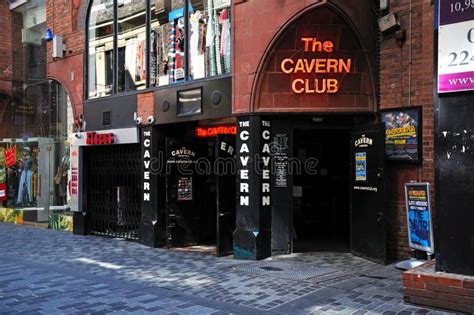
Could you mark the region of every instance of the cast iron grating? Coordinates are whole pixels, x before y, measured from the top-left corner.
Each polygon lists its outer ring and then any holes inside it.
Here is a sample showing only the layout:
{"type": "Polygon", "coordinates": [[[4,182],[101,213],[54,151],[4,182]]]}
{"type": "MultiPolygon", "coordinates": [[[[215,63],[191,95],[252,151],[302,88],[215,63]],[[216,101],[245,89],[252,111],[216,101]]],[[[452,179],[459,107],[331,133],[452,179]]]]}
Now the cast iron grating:
{"type": "Polygon", "coordinates": [[[265,276],[269,276],[283,279],[300,281],[303,280],[315,280],[319,283],[319,277],[323,277],[325,281],[333,278],[337,278],[341,276],[342,270],[305,263],[277,261],[262,261],[253,263],[237,265],[232,266],[233,270],[265,276]]]}
{"type": "Polygon", "coordinates": [[[139,226],[141,215],[141,187],[141,146],[136,144],[88,147],[85,151],[87,166],[87,202],[90,219],[91,234],[134,240],[139,240],[139,226]]]}

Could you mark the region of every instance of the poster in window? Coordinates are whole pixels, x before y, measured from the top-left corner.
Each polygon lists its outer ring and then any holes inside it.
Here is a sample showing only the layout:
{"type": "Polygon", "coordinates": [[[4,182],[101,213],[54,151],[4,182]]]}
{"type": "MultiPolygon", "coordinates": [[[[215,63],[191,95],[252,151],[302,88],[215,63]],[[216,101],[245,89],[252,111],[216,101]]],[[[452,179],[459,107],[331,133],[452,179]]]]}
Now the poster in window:
{"type": "Polygon", "coordinates": [[[192,181],[192,177],[179,177],[178,179],[177,196],[177,200],[180,201],[188,201],[193,199],[192,181]]]}
{"type": "Polygon", "coordinates": [[[356,151],[355,156],[356,177],[355,181],[358,182],[363,182],[367,181],[367,156],[366,152],[357,152],[356,151]]]}
{"type": "Polygon", "coordinates": [[[429,183],[407,183],[405,186],[405,192],[409,241],[409,245],[411,248],[425,251],[429,253],[434,253],[433,235],[431,217],[429,190],[429,183]]]}
{"type": "Polygon", "coordinates": [[[382,111],[382,121],[385,125],[385,155],[387,160],[392,161],[400,161],[417,163],[421,161],[421,111],[420,107],[413,107],[409,108],[402,108],[386,110],[382,111]]]}

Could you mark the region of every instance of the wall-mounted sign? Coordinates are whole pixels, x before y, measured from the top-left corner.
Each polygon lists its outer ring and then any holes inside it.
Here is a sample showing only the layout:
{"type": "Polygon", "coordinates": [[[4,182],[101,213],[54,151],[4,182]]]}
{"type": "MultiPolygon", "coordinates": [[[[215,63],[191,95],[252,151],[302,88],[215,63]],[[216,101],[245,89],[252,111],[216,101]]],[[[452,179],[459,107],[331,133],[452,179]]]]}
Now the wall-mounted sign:
{"type": "Polygon", "coordinates": [[[79,177],[80,165],[80,158],[79,153],[81,147],[72,145],[71,147],[70,168],[71,175],[69,185],[69,192],[71,196],[71,211],[75,212],[80,211],[79,197],[80,195],[79,177]]]}
{"type": "Polygon", "coordinates": [[[288,169],[289,163],[288,159],[289,151],[289,138],[288,134],[284,133],[285,134],[275,134],[273,139],[276,149],[272,153],[274,161],[274,173],[275,177],[274,186],[277,188],[286,188],[288,185],[288,169]]]}
{"type": "Polygon", "coordinates": [[[106,131],[98,131],[78,132],[74,133],[73,141],[73,145],[79,146],[94,145],[108,145],[115,144],[113,145],[122,144],[139,143],[139,139],[138,128],[134,127],[132,128],[111,129],[106,131]]]}
{"type": "Polygon", "coordinates": [[[262,148],[260,153],[261,155],[261,159],[260,163],[261,167],[261,206],[263,207],[271,205],[270,178],[270,158],[271,153],[270,149],[271,131],[271,121],[261,120],[261,134],[262,148]]]}
{"type": "Polygon", "coordinates": [[[382,111],[381,116],[382,123],[385,123],[385,154],[387,160],[396,161],[419,162],[421,161],[421,109],[420,107],[413,107],[409,108],[402,108],[386,110],[382,111]]]}
{"type": "Polygon", "coordinates": [[[438,92],[443,93],[474,90],[474,0],[439,0],[439,21],[438,44],[438,92]]]}
{"type": "Polygon", "coordinates": [[[367,135],[362,135],[360,138],[355,141],[354,146],[359,148],[363,148],[368,147],[373,145],[373,139],[368,137],[365,136],[367,135]]]}
{"type": "Polygon", "coordinates": [[[105,145],[114,144],[115,142],[115,137],[114,133],[105,133],[87,132],[86,135],[86,144],[89,145],[105,145]]]}
{"type": "Polygon", "coordinates": [[[339,79],[331,78],[331,74],[346,74],[351,72],[352,60],[349,58],[328,58],[334,54],[334,44],[331,40],[322,41],[315,37],[304,37],[300,39],[305,53],[315,53],[314,59],[302,58],[297,59],[287,58],[282,61],[280,65],[282,72],[292,76],[291,90],[298,95],[303,93],[310,94],[322,94],[326,93],[333,94],[338,92],[340,87],[339,79]],[[309,74],[319,74],[328,75],[328,77],[310,79],[306,76],[309,74]],[[299,74],[303,77],[298,78],[299,74]]]}
{"type": "Polygon", "coordinates": [[[178,178],[177,189],[177,200],[180,201],[189,201],[193,199],[193,198],[192,177],[180,177],[178,178]]]}
{"type": "Polygon", "coordinates": [[[200,138],[215,137],[218,135],[236,135],[237,133],[237,127],[228,125],[229,126],[219,126],[201,127],[197,127],[195,130],[196,137],[200,138]]]}
{"type": "Polygon", "coordinates": [[[271,121],[263,120],[259,121],[260,127],[251,125],[252,120],[243,120],[238,122],[239,129],[238,136],[238,154],[237,167],[238,171],[239,197],[238,206],[245,207],[250,207],[250,199],[251,191],[255,192],[257,188],[260,193],[260,207],[267,207],[271,205],[271,190],[270,186],[271,176],[270,178],[271,156],[270,144],[271,136],[271,121]],[[254,151],[253,141],[258,137],[260,146],[258,151],[254,151]],[[251,186],[255,183],[253,176],[251,179],[250,174],[255,177],[259,176],[260,187],[251,186]],[[259,134],[254,134],[255,130],[259,130],[259,134]]]}
{"type": "Polygon", "coordinates": [[[174,141],[173,144],[168,146],[169,152],[168,150],[168,155],[166,161],[167,164],[179,164],[183,167],[185,167],[179,171],[184,171],[188,167],[197,161],[196,159],[197,155],[196,151],[188,146],[184,146],[180,143],[174,141]]]}
{"type": "Polygon", "coordinates": [[[409,241],[409,246],[412,248],[422,250],[432,254],[434,250],[433,234],[431,218],[430,197],[429,191],[430,187],[429,183],[407,183],[405,186],[405,192],[409,241]]]}
{"type": "Polygon", "coordinates": [[[367,181],[367,153],[365,152],[356,152],[355,155],[355,177],[356,175],[355,181],[358,182],[363,182],[367,181]]]}
{"type": "Polygon", "coordinates": [[[150,196],[151,192],[150,174],[151,174],[150,170],[151,158],[151,130],[143,130],[143,140],[142,142],[144,154],[143,155],[143,192],[143,202],[150,202],[151,200],[150,196]]]}
{"type": "Polygon", "coordinates": [[[246,120],[244,121],[240,121],[238,122],[240,130],[239,131],[239,137],[241,144],[238,152],[239,154],[238,166],[239,172],[239,204],[241,206],[250,207],[250,185],[249,170],[250,151],[249,147],[250,137],[250,120],[246,120]]]}

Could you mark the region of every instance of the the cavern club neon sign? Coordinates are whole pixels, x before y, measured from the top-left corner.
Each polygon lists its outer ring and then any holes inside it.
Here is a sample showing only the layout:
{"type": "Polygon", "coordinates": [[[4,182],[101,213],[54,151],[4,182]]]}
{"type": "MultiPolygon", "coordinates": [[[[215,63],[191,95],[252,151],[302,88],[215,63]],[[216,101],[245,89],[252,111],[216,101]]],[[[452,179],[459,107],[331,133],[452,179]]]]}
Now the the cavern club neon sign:
{"type": "Polygon", "coordinates": [[[236,135],[237,131],[237,127],[235,126],[211,126],[209,127],[197,127],[195,130],[196,137],[200,138],[215,137],[218,135],[236,135]]]}
{"type": "MultiPolygon", "coordinates": [[[[304,75],[313,73],[316,74],[346,74],[351,72],[352,60],[349,58],[345,59],[341,58],[326,58],[314,58],[310,59],[304,58],[295,59],[289,58],[284,59],[281,63],[281,71],[286,74],[290,75],[294,78],[291,85],[292,91],[297,94],[322,94],[326,93],[333,94],[339,92],[339,80],[334,78],[317,78],[313,79],[303,78],[297,78],[298,74],[304,75]]],[[[329,54],[334,52],[334,45],[332,41],[321,41],[314,37],[304,37],[300,39],[304,44],[304,52],[325,53],[329,54]]]]}

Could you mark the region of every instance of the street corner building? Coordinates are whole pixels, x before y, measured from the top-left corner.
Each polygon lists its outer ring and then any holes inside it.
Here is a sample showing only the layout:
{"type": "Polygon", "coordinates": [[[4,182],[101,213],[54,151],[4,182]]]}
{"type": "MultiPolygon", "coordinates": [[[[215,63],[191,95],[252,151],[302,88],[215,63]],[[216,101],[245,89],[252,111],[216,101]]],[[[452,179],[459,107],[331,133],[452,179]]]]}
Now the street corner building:
{"type": "MultiPolygon", "coordinates": [[[[232,254],[235,259],[257,260],[276,255],[316,251],[345,251],[383,264],[416,256],[426,258],[425,252],[436,259],[427,267],[435,278],[454,274],[465,278],[458,289],[472,295],[471,278],[474,274],[474,243],[473,214],[474,134],[474,2],[452,0],[360,1],[324,0],[303,1],[211,0],[95,0],[87,1],[13,0],[0,4],[2,35],[0,70],[0,200],[9,220],[39,224],[50,221],[50,226],[59,228],[67,221],[74,234],[111,236],[134,240],[151,247],[199,249],[223,256],[232,254]]],[[[404,276],[407,301],[463,311],[472,310],[472,299],[464,299],[455,306],[435,303],[440,294],[412,274],[404,276]]]]}

